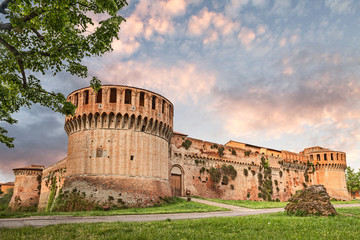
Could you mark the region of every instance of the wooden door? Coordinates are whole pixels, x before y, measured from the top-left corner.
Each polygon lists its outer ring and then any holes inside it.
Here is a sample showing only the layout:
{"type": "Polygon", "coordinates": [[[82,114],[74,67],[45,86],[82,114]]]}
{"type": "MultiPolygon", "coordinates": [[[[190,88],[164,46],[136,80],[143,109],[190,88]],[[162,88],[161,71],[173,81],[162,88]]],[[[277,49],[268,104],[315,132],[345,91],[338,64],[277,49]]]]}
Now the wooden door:
{"type": "Polygon", "coordinates": [[[173,196],[181,196],[181,175],[171,174],[171,187],[173,196]]]}

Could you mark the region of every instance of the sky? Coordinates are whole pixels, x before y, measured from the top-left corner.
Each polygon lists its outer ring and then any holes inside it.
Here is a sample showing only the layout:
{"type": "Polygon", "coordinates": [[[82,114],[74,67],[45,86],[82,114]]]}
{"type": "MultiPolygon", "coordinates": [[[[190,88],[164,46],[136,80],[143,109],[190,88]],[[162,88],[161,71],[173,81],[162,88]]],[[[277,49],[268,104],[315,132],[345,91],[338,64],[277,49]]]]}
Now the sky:
{"type": "MultiPolygon", "coordinates": [[[[318,146],[346,152],[348,165],[357,170],[360,164],[360,0],[229,0],[225,1],[205,0],[165,0],[159,1],[132,0],[127,7],[118,12],[127,20],[121,26],[118,39],[113,42],[113,51],[100,57],[83,59],[83,63],[88,66],[90,77],[98,76],[104,84],[121,84],[148,89],[167,97],[174,105],[174,130],[196,138],[223,144],[231,140],[282,150],[298,152],[307,147],[318,146]]],[[[13,116],[20,121],[13,125],[1,123],[15,139],[15,148],[9,149],[0,144],[0,182],[14,181],[13,168],[36,164],[48,166],[67,156],[67,136],[64,130],[64,116],[34,104],[31,109],[23,108],[13,116]]],[[[75,90],[89,85],[89,79],[79,79],[66,73],[61,73],[56,76],[48,75],[42,77],[46,89],[61,92],[66,95],[75,90]]],[[[98,22],[102,17],[95,17],[98,22]]]]}

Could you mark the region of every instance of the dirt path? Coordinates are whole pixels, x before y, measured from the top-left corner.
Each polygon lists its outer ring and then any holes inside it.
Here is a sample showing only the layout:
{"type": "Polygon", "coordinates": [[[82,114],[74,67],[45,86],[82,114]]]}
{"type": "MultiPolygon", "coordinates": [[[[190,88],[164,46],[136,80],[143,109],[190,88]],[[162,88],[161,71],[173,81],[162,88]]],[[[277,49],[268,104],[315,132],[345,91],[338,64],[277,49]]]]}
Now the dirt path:
{"type": "MultiPolygon", "coordinates": [[[[164,214],[129,215],[101,216],[82,217],[64,216],[41,216],[22,218],[14,218],[0,219],[0,228],[15,228],[27,226],[40,227],[58,224],[81,223],[110,222],[135,222],[158,221],[166,220],[195,219],[214,217],[230,217],[252,215],[280,212],[284,210],[283,208],[259,209],[251,209],[234,206],[220,203],[212,202],[200,199],[193,199],[191,200],[198,202],[230,209],[231,211],[210,212],[200,213],[186,213],[164,214]]],[[[333,205],[337,208],[344,207],[360,207],[360,204],[345,204],[341,205],[333,205]]]]}

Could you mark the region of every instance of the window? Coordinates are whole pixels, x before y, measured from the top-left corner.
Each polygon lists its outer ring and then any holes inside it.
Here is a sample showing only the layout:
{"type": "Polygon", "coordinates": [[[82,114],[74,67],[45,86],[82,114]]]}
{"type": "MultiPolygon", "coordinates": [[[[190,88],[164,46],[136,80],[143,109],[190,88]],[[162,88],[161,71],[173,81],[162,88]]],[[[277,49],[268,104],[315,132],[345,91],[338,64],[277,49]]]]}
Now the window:
{"type": "Polygon", "coordinates": [[[117,92],[116,88],[111,88],[110,91],[110,103],[116,103],[117,93],[117,92]]]}
{"type": "Polygon", "coordinates": [[[126,89],[125,92],[125,104],[131,104],[131,90],[130,89],[126,89]]]}
{"type": "Polygon", "coordinates": [[[164,113],[165,105],[165,100],[163,100],[162,103],[162,113],[164,113]]]}
{"type": "Polygon", "coordinates": [[[83,94],[83,105],[85,105],[89,104],[89,90],[85,90],[83,94]]]}
{"type": "Polygon", "coordinates": [[[102,157],[103,155],[103,148],[97,148],[96,155],[96,157],[102,157]]]}
{"type": "Polygon", "coordinates": [[[134,160],[134,156],[132,154],[130,157],[131,162],[132,161],[134,160]]]}
{"type": "Polygon", "coordinates": [[[337,152],[337,160],[339,160],[339,154],[337,152]]]}
{"type": "Polygon", "coordinates": [[[333,153],[331,153],[331,160],[334,160],[333,155],[333,153]]]}
{"type": "Polygon", "coordinates": [[[152,109],[155,109],[156,107],[156,96],[152,96],[152,109]]]}
{"type": "Polygon", "coordinates": [[[324,159],[326,162],[327,158],[327,154],[324,154],[324,159]]]}
{"type": "Polygon", "coordinates": [[[139,101],[140,99],[139,104],[140,106],[144,106],[144,102],[145,94],[144,92],[140,92],[140,97],[139,101]]]}
{"type": "Polygon", "coordinates": [[[317,161],[320,161],[320,154],[317,154],[317,161]]]}
{"type": "Polygon", "coordinates": [[[98,90],[96,97],[96,103],[102,103],[102,89],[98,90]]]}
{"type": "Polygon", "coordinates": [[[77,106],[78,106],[78,94],[77,92],[74,96],[74,105],[77,106]]]}

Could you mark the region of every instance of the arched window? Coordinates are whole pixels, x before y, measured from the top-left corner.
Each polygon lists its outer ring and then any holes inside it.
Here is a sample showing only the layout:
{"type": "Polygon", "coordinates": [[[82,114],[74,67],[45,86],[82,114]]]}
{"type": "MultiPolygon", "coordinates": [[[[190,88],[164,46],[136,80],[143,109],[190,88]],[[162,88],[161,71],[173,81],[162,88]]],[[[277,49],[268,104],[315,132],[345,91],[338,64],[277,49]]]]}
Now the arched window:
{"type": "Polygon", "coordinates": [[[83,94],[83,105],[85,105],[89,104],[89,90],[85,90],[83,94]]]}
{"type": "Polygon", "coordinates": [[[102,89],[98,90],[96,97],[96,103],[102,103],[102,89]]]}
{"type": "Polygon", "coordinates": [[[126,89],[125,92],[125,102],[124,100],[125,104],[131,104],[131,90],[130,89],[126,89]]]}
{"type": "Polygon", "coordinates": [[[144,92],[140,92],[140,96],[139,103],[140,106],[144,106],[145,98],[145,93],[144,92]]]}
{"type": "Polygon", "coordinates": [[[112,103],[116,103],[117,93],[117,92],[116,88],[111,88],[110,91],[110,101],[108,102],[112,103]]]}
{"type": "Polygon", "coordinates": [[[156,107],[156,96],[152,96],[152,109],[155,109],[156,107]]]}
{"type": "Polygon", "coordinates": [[[327,161],[327,154],[324,154],[324,160],[327,161]]]}
{"type": "Polygon", "coordinates": [[[317,154],[317,161],[320,161],[320,154],[317,154]]]}

